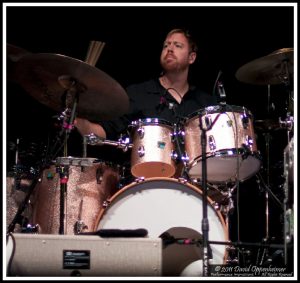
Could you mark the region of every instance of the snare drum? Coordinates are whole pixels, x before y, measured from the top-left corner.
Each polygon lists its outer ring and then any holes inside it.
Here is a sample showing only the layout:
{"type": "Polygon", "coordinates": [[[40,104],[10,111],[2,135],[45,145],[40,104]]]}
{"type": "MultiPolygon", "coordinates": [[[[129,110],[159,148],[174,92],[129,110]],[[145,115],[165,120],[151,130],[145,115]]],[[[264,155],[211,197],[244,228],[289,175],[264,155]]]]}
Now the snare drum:
{"type": "Polygon", "coordinates": [[[131,125],[133,145],[131,155],[131,172],[134,177],[143,177],[147,178],[152,177],[170,177],[174,175],[176,170],[175,159],[175,154],[174,143],[172,142],[173,134],[173,129],[172,124],[164,120],[153,118],[148,118],[148,119],[133,121],[131,125]]]}
{"type": "Polygon", "coordinates": [[[251,177],[259,170],[261,163],[257,150],[256,139],[253,126],[253,119],[252,114],[244,107],[225,105],[225,106],[216,105],[218,106],[211,106],[193,113],[188,119],[184,126],[185,130],[185,147],[186,153],[189,159],[188,164],[189,175],[194,178],[202,178],[202,160],[203,154],[201,146],[201,137],[202,131],[200,128],[200,117],[203,129],[209,129],[206,131],[207,139],[206,151],[207,161],[207,180],[212,183],[226,182],[238,180],[243,181],[251,177]]]}
{"type": "MultiPolygon", "coordinates": [[[[77,233],[91,231],[94,225],[100,210],[103,200],[112,195],[118,190],[119,176],[117,168],[111,167],[104,163],[97,163],[91,166],[68,166],[63,169],[68,170],[67,177],[68,175],[67,188],[65,198],[65,205],[64,234],[72,235],[77,233]]],[[[33,215],[32,222],[39,225],[41,234],[59,234],[60,222],[60,211],[61,207],[60,202],[61,189],[60,166],[52,166],[48,169],[44,170],[42,180],[36,187],[34,197],[32,202],[33,210],[33,215]]]]}
{"type": "MultiPolygon", "coordinates": [[[[123,188],[107,201],[108,206],[104,207],[100,212],[94,230],[105,229],[136,229],[143,228],[148,231],[148,236],[156,238],[161,237],[164,241],[164,235],[177,238],[190,238],[197,239],[201,238],[201,223],[203,215],[203,202],[201,190],[194,186],[188,183],[182,183],[178,179],[168,178],[150,178],[137,183],[135,182],[123,188]]],[[[169,244],[163,250],[163,276],[172,275],[176,276],[180,275],[183,270],[193,262],[202,258],[202,250],[201,245],[187,245],[169,244]]],[[[209,240],[214,241],[227,241],[228,237],[228,229],[220,212],[215,209],[212,201],[208,198],[209,240]]],[[[226,259],[226,247],[223,245],[211,245],[212,257],[212,263],[217,264],[224,264],[226,259]]]]}

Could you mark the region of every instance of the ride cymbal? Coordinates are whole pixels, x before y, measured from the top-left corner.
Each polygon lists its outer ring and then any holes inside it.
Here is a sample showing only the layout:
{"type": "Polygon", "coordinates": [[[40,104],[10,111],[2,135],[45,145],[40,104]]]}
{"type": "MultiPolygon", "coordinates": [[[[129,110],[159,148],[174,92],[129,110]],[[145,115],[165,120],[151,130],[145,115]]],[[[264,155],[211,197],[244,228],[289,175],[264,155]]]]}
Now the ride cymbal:
{"type": "Polygon", "coordinates": [[[32,96],[40,102],[56,111],[61,111],[66,109],[67,99],[66,91],[71,90],[75,93],[78,100],[77,107],[77,116],[83,118],[96,121],[115,119],[128,111],[129,105],[129,100],[126,91],[112,78],[104,72],[97,68],[77,59],[58,54],[40,53],[35,54],[27,54],[19,59],[16,66],[17,76],[17,82],[32,96]]]}
{"type": "Polygon", "coordinates": [[[239,81],[252,84],[263,85],[270,85],[283,83],[291,77],[289,76],[293,76],[294,72],[293,68],[294,66],[293,48],[284,48],[275,51],[268,55],[257,59],[246,64],[237,70],[236,77],[239,81]]]}

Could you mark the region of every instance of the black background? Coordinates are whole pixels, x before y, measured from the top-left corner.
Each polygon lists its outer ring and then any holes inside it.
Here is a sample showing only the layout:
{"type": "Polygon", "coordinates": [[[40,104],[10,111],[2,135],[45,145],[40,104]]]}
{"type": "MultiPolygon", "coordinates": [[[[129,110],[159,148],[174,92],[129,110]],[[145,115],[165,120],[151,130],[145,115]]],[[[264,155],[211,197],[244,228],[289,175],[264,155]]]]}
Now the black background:
{"type": "MultiPolygon", "coordinates": [[[[206,91],[212,94],[213,87],[219,71],[224,72],[222,77],[227,97],[227,103],[246,107],[254,115],[254,121],[268,118],[278,121],[279,117],[285,118],[286,112],[287,92],[283,85],[271,85],[270,94],[275,108],[268,114],[268,85],[247,84],[237,80],[235,76],[237,70],[245,64],[282,48],[292,48],[294,44],[294,7],[267,6],[205,7],[196,5],[192,7],[178,7],[174,6],[162,7],[153,6],[145,7],[122,7],[118,6],[108,7],[6,7],[6,42],[34,53],[50,53],[61,54],[78,59],[84,60],[91,40],[105,41],[106,45],[96,66],[116,80],[122,87],[157,76],[160,72],[159,58],[163,40],[167,32],[174,28],[188,28],[196,39],[199,46],[198,58],[191,70],[191,80],[206,91]]],[[[56,131],[53,116],[58,114],[33,98],[16,83],[8,82],[7,87],[6,123],[7,129],[6,136],[8,144],[13,143],[20,137],[24,151],[31,142],[47,143],[56,131]]],[[[240,185],[240,240],[245,241],[260,242],[265,236],[265,192],[258,187],[255,176],[240,185]]],[[[261,172],[266,180],[269,175],[271,191],[282,201],[283,165],[283,157],[284,149],[287,145],[287,130],[272,131],[270,145],[270,171],[268,176],[266,169],[267,158],[264,133],[257,129],[256,134],[258,148],[261,153],[263,167],[261,172]]],[[[274,237],[276,242],[282,243],[282,211],[270,196],[270,238],[274,237]]],[[[116,161],[125,159],[120,150],[97,147],[89,150],[89,156],[116,161]]],[[[74,130],[70,137],[69,155],[80,155],[82,146],[79,134],[74,130]]],[[[232,240],[237,240],[237,211],[235,210],[232,220],[230,235],[232,240]]],[[[14,151],[8,148],[8,169],[13,162],[14,151]]]]}

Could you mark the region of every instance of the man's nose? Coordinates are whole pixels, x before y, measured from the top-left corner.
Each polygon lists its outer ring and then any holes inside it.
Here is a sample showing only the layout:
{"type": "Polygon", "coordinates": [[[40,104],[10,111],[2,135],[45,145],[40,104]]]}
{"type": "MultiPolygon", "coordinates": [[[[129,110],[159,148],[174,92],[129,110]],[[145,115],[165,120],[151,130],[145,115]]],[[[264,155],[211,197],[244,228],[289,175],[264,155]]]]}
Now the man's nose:
{"type": "Polygon", "coordinates": [[[174,51],[174,47],[173,44],[169,44],[171,45],[168,45],[167,51],[169,52],[173,52],[174,51]]]}

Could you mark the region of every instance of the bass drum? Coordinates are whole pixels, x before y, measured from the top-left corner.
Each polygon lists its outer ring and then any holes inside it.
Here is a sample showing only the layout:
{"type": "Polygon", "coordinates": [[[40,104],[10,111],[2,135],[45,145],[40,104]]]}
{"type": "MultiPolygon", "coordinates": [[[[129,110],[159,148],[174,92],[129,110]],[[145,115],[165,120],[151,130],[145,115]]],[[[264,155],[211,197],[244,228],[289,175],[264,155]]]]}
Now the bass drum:
{"type": "MultiPolygon", "coordinates": [[[[94,230],[107,229],[138,229],[143,228],[147,230],[149,238],[155,238],[160,237],[164,240],[163,257],[163,276],[180,276],[183,270],[194,262],[202,259],[202,250],[201,245],[180,245],[175,243],[167,244],[172,239],[177,238],[202,239],[201,230],[203,211],[203,202],[201,190],[188,183],[183,183],[176,179],[168,178],[150,178],[137,183],[135,182],[123,188],[107,201],[108,205],[101,210],[94,230]]],[[[212,200],[208,199],[209,241],[227,241],[228,237],[228,230],[224,220],[219,212],[214,209],[212,200]]],[[[210,245],[211,264],[224,264],[226,259],[226,247],[223,245],[210,245]]]]}

